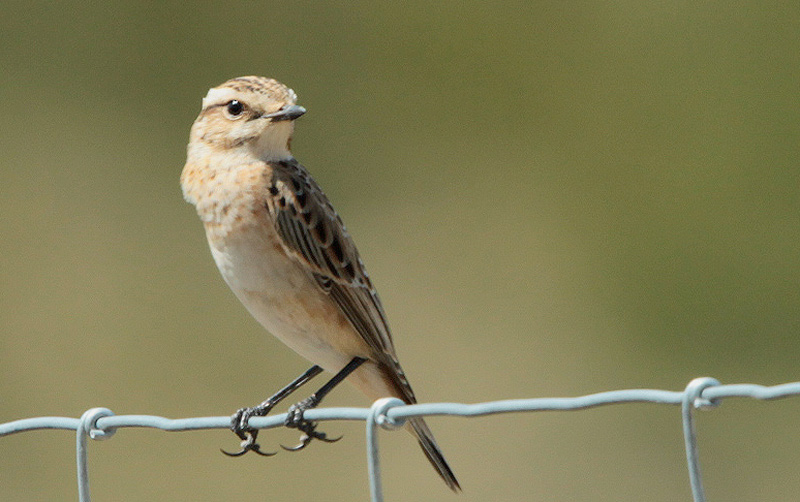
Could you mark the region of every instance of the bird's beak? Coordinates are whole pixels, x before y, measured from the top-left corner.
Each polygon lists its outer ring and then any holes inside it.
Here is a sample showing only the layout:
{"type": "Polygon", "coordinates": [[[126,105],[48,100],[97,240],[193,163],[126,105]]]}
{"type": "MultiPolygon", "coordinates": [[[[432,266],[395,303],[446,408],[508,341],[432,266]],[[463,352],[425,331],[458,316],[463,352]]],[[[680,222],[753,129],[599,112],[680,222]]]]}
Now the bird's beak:
{"type": "Polygon", "coordinates": [[[294,120],[306,113],[306,109],[304,107],[297,105],[288,105],[275,112],[268,114],[262,115],[261,118],[267,118],[274,122],[289,120],[294,120]]]}

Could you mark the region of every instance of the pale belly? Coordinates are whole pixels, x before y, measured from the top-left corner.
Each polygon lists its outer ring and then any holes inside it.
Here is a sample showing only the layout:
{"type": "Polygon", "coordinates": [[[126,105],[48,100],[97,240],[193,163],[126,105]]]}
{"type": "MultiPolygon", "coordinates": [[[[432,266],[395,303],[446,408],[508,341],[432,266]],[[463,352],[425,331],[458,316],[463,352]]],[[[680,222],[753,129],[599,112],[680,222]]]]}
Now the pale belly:
{"type": "Polygon", "coordinates": [[[257,321],[271,333],[300,355],[330,372],[336,373],[355,356],[370,358],[370,350],[350,324],[332,299],[319,288],[310,274],[297,262],[286,255],[273,229],[262,227],[250,227],[224,236],[216,235],[212,228],[207,233],[212,255],[223,277],[231,289],[257,321]]]}

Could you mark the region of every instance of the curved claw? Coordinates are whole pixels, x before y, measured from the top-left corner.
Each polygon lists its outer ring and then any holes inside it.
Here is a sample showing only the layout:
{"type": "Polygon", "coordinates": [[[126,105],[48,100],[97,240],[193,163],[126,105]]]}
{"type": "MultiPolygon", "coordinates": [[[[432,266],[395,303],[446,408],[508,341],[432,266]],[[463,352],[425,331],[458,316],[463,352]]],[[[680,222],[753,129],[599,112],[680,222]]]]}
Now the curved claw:
{"type": "Polygon", "coordinates": [[[316,437],[316,439],[318,439],[324,442],[329,443],[333,443],[337,442],[343,438],[344,436],[342,435],[338,437],[334,438],[329,438],[325,437],[324,438],[325,434],[322,434],[323,437],[316,437]]]}
{"type": "Polygon", "coordinates": [[[268,457],[273,456],[277,454],[277,452],[263,452],[257,444],[256,447],[250,448],[244,448],[240,451],[234,453],[226,451],[220,448],[220,451],[224,454],[231,457],[239,457],[251,451],[252,451],[262,456],[268,457]]]}
{"type": "Polygon", "coordinates": [[[230,452],[220,449],[221,452],[230,457],[239,457],[251,451],[263,456],[273,456],[278,452],[266,452],[261,450],[259,445],[256,440],[260,430],[250,428],[248,423],[250,418],[254,416],[265,416],[271,409],[274,404],[268,400],[253,408],[242,408],[232,415],[230,428],[241,440],[241,450],[237,452],[230,452]]]}
{"type": "Polygon", "coordinates": [[[252,451],[262,456],[273,456],[278,452],[268,452],[262,451],[260,446],[256,441],[259,431],[256,429],[241,429],[236,426],[241,423],[236,419],[241,410],[233,418],[233,423],[231,428],[242,440],[240,444],[241,450],[238,452],[230,452],[220,449],[221,452],[226,455],[232,457],[239,457],[251,451],[252,451]]]}
{"type": "Polygon", "coordinates": [[[300,439],[300,443],[292,447],[288,447],[284,445],[280,445],[283,449],[287,451],[294,452],[304,449],[313,439],[316,439],[328,443],[333,443],[341,440],[344,436],[340,436],[336,438],[328,438],[325,433],[320,433],[313,431],[311,435],[305,433],[300,439]]]}
{"type": "Polygon", "coordinates": [[[340,440],[344,437],[328,438],[326,433],[316,431],[317,422],[308,421],[302,418],[302,413],[293,415],[287,422],[288,427],[296,428],[304,433],[300,439],[300,443],[293,447],[281,446],[284,450],[294,452],[304,449],[314,438],[327,443],[333,443],[340,440]]]}
{"type": "Polygon", "coordinates": [[[276,452],[268,452],[262,451],[260,446],[255,440],[255,436],[251,435],[241,443],[241,450],[238,452],[230,452],[220,449],[221,452],[226,455],[232,457],[239,457],[251,451],[256,453],[262,456],[270,457],[278,453],[276,452]]]}
{"type": "Polygon", "coordinates": [[[310,442],[312,438],[307,435],[303,435],[300,439],[300,443],[293,447],[288,447],[282,444],[280,445],[283,449],[287,451],[294,452],[304,449],[310,442]]]}

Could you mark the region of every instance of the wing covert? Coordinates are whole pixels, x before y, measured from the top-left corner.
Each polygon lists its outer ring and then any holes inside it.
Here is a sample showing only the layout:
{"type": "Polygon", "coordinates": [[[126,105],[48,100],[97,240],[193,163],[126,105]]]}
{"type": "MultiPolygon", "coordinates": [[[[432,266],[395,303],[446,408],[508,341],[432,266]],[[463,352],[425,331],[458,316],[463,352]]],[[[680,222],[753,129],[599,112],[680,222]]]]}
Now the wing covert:
{"type": "Polygon", "coordinates": [[[342,221],[322,191],[303,166],[293,159],[271,163],[273,170],[267,206],[287,252],[306,267],[323,290],[330,294],[354,328],[384,362],[399,369],[387,320],[382,305],[360,258],[357,250],[342,221]]]}

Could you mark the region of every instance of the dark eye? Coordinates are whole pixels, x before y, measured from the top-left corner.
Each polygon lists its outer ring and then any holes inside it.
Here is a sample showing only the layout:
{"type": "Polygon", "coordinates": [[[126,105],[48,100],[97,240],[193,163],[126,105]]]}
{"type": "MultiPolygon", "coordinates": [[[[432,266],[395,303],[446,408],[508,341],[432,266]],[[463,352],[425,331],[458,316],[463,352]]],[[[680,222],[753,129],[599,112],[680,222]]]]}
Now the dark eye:
{"type": "Polygon", "coordinates": [[[227,111],[230,116],[234,117],[238,117],[243,111],[244,105],[237,100],[233,100],[228,102],[226,106],[227,111]]]}

